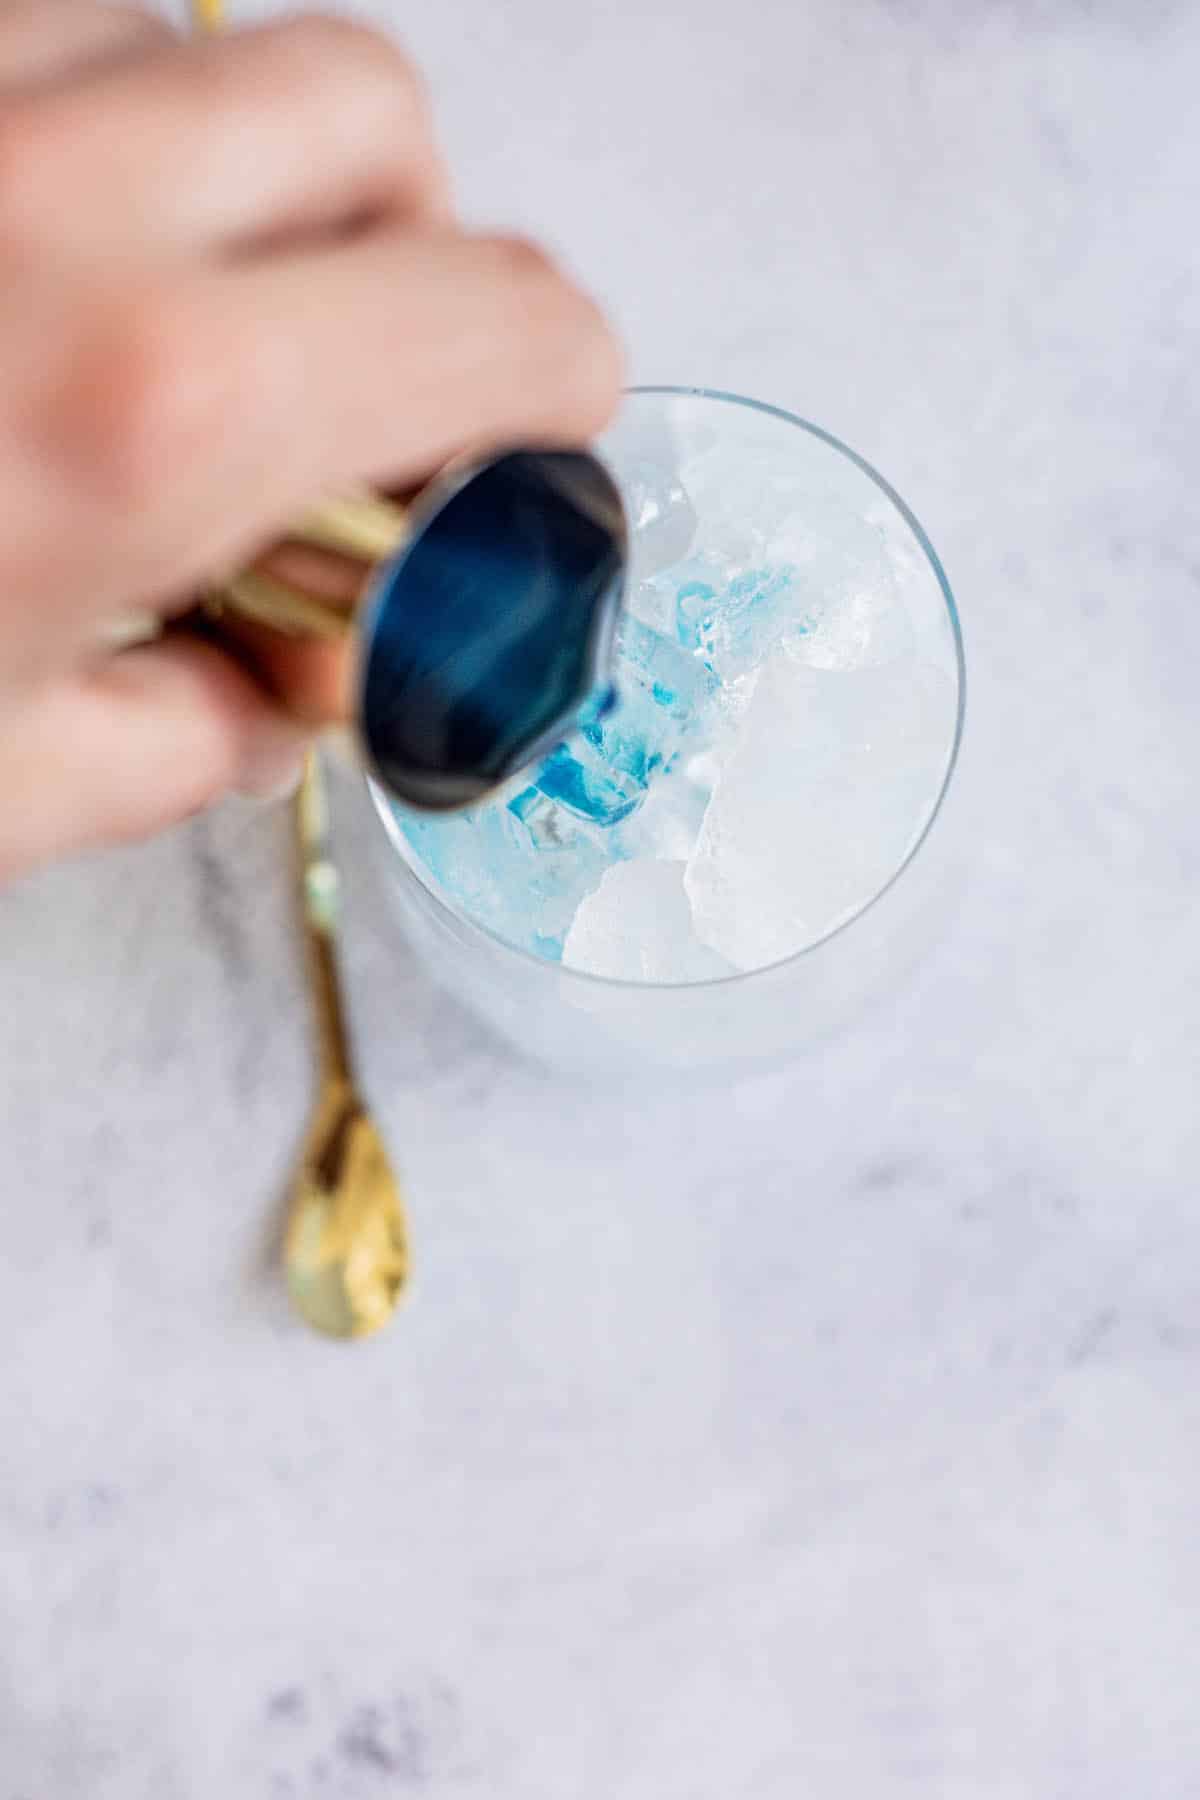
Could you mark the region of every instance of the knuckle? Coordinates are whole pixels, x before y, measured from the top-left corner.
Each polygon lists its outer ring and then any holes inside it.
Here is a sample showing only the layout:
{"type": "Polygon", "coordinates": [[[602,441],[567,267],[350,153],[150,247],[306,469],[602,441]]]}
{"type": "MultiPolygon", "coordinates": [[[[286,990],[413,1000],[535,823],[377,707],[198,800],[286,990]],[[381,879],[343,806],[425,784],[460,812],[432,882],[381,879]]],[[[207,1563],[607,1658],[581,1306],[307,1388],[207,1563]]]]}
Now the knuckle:
{"type": "Polygon", "coordinates": [[[173,295],[150,292],[106,306],[83,337],[81,347],[71,359],[55,413],[55,435],[65,459],[104,503],[123,515],[143,512],[196,454],[205,434],[212,397],[200,373],[213,365],[200,341],[195,312],[173,295]]]}
{"type": "Polygon", "coordinates": [[[115,35],[118,31],[128,39],[151,44],[165,44],[174,41],[178,34],[168,20],[128,0],[106,0],[105,10],[108,22],[115,35]]]}
{"type": "Polygon", "coordinates": [[[618,404],[622,378],[622,355],[616,338],[597,305],[563,274],[541,247],[520,236],[485,239],[484,254],[490,259],[505,323],[504,340],[513,346],[524,371],[523,387],[536,414],[535,426],[553,436],[573,440],[590,436],[607,424],[618,404]]]}
{"type": "Polygon", "coordinates": [[[303,15],[244,38],[228,67],[216,68],[219,59],[213,52],[208,59],[215,76],[236,83],[247,74],[247,57],[256,89],[269,91],[300,118],[319,109],[326,129],[336,133],[350,150],[390,170],[392,183],[413,196],[443,204],[449,187],[437,148],[432,106],[426,84],[414,64],[387,36],[355,19],[314,13],[303,15]]]}
{"type": "Polygon", "coordinates": [[[347,64],[354,71],[387,84],[393,95],[398,88],[413,105],[425,111],[429,105],[426,86],[416,67],[390,38],[364,22],[345,16],[312,13],[300,15],[277,28],[275,41],[286,55],[294,57],[306,75],[314,66],[321,70],[347,64]]]}
{"type": "Polygon", "coordinates": [[[610,421],[619,403],[624,374],[623,356],[619,342],[600,310],[591,299],[576,294],[574,313],[562,352],[562,377],[564,396],[575,428],[586,437],[601,431],[610,421]]]}
{"type": "Polygon", "coordinates": [[[534,364],[534,386],[545,398],[547,428],[572,438],[590,436],[607,425],[618,403],[622,377],[622,359],[619,344],[597,305],[559,272],[549,268],[539,275],[526,301],[525,319],[528,353],[534,364]]]}
{"type": "Polygon", "coordinates": [[[235,786],[242,772],[242,755],[235,735],[228,731],[221,735],[215,735],[204,756],[196,758],[174,809],[177,815],[186,818],[208,809],[227,795],[235,786]]]}
{"type": "Polygon", "coordinates": [[[277,41],[295,48],[302,53],[324,58],[342,52],[349,54],[379,54],[388,42],[376,29],[359,20],[344,15],[316,12],[301,12],[275,27],[277,41]]]}
{"type": "Polygon", "coordinates": [[[539,287],[551,292],[560,279],[550,257],[540,245],[522,235],[507,234],[485,237],[480,244],[482,253],[502,280],[528,284],[535,289],[530,299],[536,299],[539,287]]]}
{"type": "Polygon", "coordinates": [[[63,133],[58,109],[51,104],[26,99],[7,102],[0,111],[0,234],[9,248],[39,235],[38,228],[54,205],[70,198],[68,192],[55,196],[55,173],[63,164],[63,133]]]}

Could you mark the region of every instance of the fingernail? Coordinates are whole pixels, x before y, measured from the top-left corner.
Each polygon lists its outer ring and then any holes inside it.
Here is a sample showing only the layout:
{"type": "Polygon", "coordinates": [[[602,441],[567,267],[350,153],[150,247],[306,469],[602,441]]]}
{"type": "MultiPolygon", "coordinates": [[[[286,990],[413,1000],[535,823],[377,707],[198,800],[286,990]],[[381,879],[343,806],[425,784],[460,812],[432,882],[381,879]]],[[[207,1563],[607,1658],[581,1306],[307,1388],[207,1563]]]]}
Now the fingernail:
{"type": "Polygon", "coordinates": [[[237,790],[243,797],[264,805],[275,805],[291,799],[298,790],[302,776],[302,764],[298,764],[287,776],[270,785],[263,785],[244,783],[237,790]]]}
{"type": "Polygon", "coordinates": [[[113,653],[153,641],[161,635],[161,622],[154,614],[147,612],[131,612],[103,622],[97,629],[95,639],[97,649],[113,653]]]}
{"type": "Polygon", "coordinates": [[[334,727],[326,729],[321,738],[322,748],[340,762],[351,765],[358,761],[358,747],[356,735],[349,727],[334,727]]]}
{"type": "Polygon", "coordinates": [[[257,745],[237,786],[237,792],[265,803],[279,802],[292,796],[299,786],[303,773],[306,744],[297,738],[294,732],[290,731],[257,745]]]}

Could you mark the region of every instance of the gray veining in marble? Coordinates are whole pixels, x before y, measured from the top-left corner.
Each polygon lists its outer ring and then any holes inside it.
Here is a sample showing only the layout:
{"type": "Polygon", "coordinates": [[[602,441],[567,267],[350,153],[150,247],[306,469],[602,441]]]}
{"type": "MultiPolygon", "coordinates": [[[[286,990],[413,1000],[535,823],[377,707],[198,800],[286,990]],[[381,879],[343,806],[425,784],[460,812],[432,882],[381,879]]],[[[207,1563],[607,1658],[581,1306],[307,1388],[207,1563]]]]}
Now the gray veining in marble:
{"type": "Polygon", "coordinates": [[[339,831],[355,872],[348,958],[363,1064],[412,1189],[420,1280],[397,1328],[352,1352],[311,1340],[290,1322],[273,1268],[278,1202],[310,1086],[280,817],[236,806],[147,848],[60,870],[1,897],[0,1800],[373,1800],[380,1795],[535,1800],[1176,1800],[1200,1790],[1200,1181],[1200,810],[1200,251],[1200,12],[1190,3],[709,0],[595,8],[465,3],[392,13],[428,68],[470,216],[540,232],[563,249],[620,316],[638,379],[701,380],[789,405],[845,437],[895,480],[929,527],[962,602],[973,688],[957,807],[972,874],[955,927],[909,988],[819,1058],[712,1094],[588,1095],[519,1065],[428,986],[388,913],[386,855],[355,787],[339,787],[339,831]]]}

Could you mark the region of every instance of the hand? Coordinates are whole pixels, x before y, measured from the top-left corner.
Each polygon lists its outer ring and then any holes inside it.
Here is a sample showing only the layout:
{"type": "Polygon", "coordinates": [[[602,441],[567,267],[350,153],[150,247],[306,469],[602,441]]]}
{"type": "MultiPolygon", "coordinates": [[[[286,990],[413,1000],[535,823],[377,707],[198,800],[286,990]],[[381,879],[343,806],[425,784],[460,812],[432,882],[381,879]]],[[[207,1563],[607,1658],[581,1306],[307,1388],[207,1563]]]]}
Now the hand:
{"type": "Polygon", "coordinates": [[[274,695],[324,718],[340,708],[341,667],[335,658],[269,655],[261,643],[241,662],[185,630],[116,656],[102,647],[107,622],[144,607],[169,620],[190,606],[198,587],[256,553],[316,496],[365,482],[411,487],[461,449],[582,442],[603,425],[617,402],[616,346],[596,309],[533,248],[517,240],[471,236],[455,225],[420,83],[395,48],[359,26],[312,17],[207,41],[180,42],[152,18],[70,0],[27,0],[0,11],[0,877],[66,850],[139,836],[196,811],[233,786],[255,791],[280,786],[298,765],[303,733],[274,695]]]}

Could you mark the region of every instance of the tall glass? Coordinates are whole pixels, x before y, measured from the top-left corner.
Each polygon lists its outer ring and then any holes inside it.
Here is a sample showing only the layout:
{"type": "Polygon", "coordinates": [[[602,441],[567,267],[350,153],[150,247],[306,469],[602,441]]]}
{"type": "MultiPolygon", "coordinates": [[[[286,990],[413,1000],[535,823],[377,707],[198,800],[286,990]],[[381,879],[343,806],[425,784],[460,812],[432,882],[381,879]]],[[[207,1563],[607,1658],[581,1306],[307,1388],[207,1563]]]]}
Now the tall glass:
{"type": "MultiPolygon", "coordinates": [[[[812,577],[854,587],[853,557],[865,531],[885,560],[889,589],[898,599],[919,661],[952,684],[953,703],[946,713],[944,753],[930,781],[922,818],[903,854],[855,910],[814,942],[768,966],[709,980],[669,985],[609,979],[544,959],[496,935],[440,890],[396,823],[391,801],[373,787],[375,804],[395,850],[395,897],[406,928],[439,982],[523,1050],[560,1068],[609,1078],[648,1069],[689,1070],[771,1061],[811,1045],[840,1026],[910,965],[937,932],[948,887],[948,844],[937,828],[961,739],[965,686],[961,633],[953,598],[933,547],[905,502],[864,460],[827,433],[791,414],[728,394],[697,389],[645,388],[630,392],[616,426],[600,446],[628,498],[636,544],[632,582],[640,580],[639,547],[665,526],[645,496],[670,491],[683,469],[703,467],[706,477],[694,499],[700,539],[737,561],[740,540],[768,531],[820,549],[812,577]]],[[[789,830],[787,811],[780,811],[779,831],[789,830]]]]}

